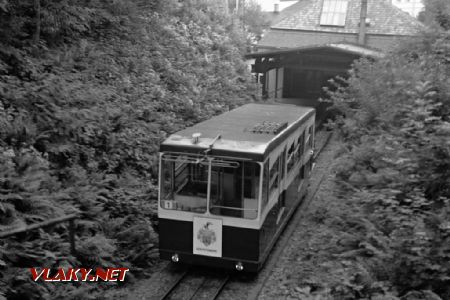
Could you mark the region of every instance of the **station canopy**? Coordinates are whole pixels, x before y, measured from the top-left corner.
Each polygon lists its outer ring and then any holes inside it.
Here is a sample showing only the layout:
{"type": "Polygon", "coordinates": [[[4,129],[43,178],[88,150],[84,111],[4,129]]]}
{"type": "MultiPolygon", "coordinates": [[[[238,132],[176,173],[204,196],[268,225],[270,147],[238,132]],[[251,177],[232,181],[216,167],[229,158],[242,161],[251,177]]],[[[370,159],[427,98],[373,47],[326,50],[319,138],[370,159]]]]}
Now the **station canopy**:
{"type": "Polygon", "coordinates": [[[276,57],[282,55],[308,54],[315,53],[325,54],[340,53],[361,57],[381,58],[385,55],[382,52],[359,45],[347,43],[332,43],[323,45],[309,46],[290,48],[278,48],[271,50],[266,50],[258,52],[246,54],[246,58],[265,58],[276,57]]]}

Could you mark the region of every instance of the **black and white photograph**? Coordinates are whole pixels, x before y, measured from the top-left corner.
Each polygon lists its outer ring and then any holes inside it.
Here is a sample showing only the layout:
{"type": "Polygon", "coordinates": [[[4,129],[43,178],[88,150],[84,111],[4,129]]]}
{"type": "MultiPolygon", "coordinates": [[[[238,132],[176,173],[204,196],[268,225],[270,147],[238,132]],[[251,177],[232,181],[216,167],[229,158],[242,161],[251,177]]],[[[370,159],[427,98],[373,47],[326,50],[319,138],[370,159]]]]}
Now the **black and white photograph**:
{"type": "Polygon", "coordinates": [[[0,0],[0,300],[257,300],[450,300],[450,0],[0,0]]]}

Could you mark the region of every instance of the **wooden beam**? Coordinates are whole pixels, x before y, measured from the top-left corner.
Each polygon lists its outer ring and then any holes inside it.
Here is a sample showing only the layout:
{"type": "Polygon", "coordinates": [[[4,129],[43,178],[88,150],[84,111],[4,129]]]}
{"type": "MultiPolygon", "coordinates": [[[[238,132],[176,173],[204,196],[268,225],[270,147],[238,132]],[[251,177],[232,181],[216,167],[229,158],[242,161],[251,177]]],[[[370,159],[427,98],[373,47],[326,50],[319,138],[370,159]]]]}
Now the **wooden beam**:
{"type": "Polygon", "coordinates": [[[72,214],[56,218],[39,223],[24,227],[15,229],[8,231],[4,232],[0,232],[0,238],[5,238],[22,233],[37,229],[54,225],[64,222],[69,221],[69,234],[70,250],[73,255],[77,254],[76,253],[75,240],[75,221],[79,216],[76,214],[72,214]]]}
{"type": "Polygon", "coordinates": [[[289,67],[290,69],[301,70],[313,70],[324,71],[337,72],[341,73],[349,69],[349,67],[345,68],[346,67],[331,66],[327,66],[309,65],[294,65],[289,67]]]}
{"type": "Polygon", "coordinates": [[[36,229],[53,225],[63,222],[76,219],[79,216],[76,214],[70,214],[72,215],[68,215],[61,217],[49,220],[43,222],[20,228],[4,232],[0,232],[0,238],[4,238],[21,233],[36,229]]]}

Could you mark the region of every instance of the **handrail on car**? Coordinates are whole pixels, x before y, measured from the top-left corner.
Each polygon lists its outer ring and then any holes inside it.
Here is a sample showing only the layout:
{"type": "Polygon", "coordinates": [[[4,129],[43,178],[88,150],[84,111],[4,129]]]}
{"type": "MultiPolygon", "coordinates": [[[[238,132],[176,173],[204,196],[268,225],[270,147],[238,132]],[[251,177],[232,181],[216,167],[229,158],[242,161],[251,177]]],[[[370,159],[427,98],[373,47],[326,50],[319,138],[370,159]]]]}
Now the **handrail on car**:
{"type": "Polygon", "coordinates": [[[74,255],[76,254],[75,241],[75,221],[79,216],[77,213],[68,215],[52,219],[39,223],[19,228],[4,232],[0,232],[0,239],[9,237],[18,234],[45,227],[51,226],[60,223],[68,221],[69,223],[69,235],[70,249],[72,254],[74,255]]]}
{"type": "Polygon", "coordinates": [[[211,206],[210,209],[213,208],[223,208],[232,210],[247,211],[257,211],[257,208],[238,208],[234,207],[220,206],[211,206]]]}

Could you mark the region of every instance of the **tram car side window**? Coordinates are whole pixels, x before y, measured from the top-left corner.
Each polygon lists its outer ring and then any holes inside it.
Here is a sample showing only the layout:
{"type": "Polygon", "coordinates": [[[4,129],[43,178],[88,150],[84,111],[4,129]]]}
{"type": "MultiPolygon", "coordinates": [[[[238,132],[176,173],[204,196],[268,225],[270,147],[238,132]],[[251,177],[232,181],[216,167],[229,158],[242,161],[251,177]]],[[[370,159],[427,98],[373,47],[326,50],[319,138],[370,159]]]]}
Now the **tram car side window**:
{"type": "Polygon", "coordinates": [[[314,147],[314,126],[310,126],[308,130],[309,130],[309,145],[311,149],[314,147]]]}
{"type": "Polygon", "coordinates": [[[302,156],[304,152],[304,148],[305,142],[304,143],[305,137],[305,132],[302,132],[301,136],[298,139],[298,157],[301,157],[302,156]]]}
{"type": "Polygon", "coordinates": [[[280,157],[278,157],[272,165],[272,166],[270,169],[270,175],[269,190],[269,194],[271,195],[276,191],[278,187],[279,175],[279,167],[280,157]]]}
{"type": "Polygon", "coordinates": [[[264,169],[262,187],[262,200],[261,209],[263,210],[266,206],[268,201],[269,195],[269,188],[268,190],[269,184],[269,162],[267,161],[264,165],[264,169]]]}
{"type": "Polygon", "coordinates": [[[289,174],[294,166],[296,162],[295,151],[295,141],[293,141],[288,150],[287,155],[287,173],[289,174]]]}
{"type": "Polygon", "coordinates": [[[257,218],[258,204],[260,167],[257,163],[251,162],[241,162],[233,167],[225,167],[212,165],[211,184],[211,190],[210,213],[214,215],[253,219],[257,218]]]}

